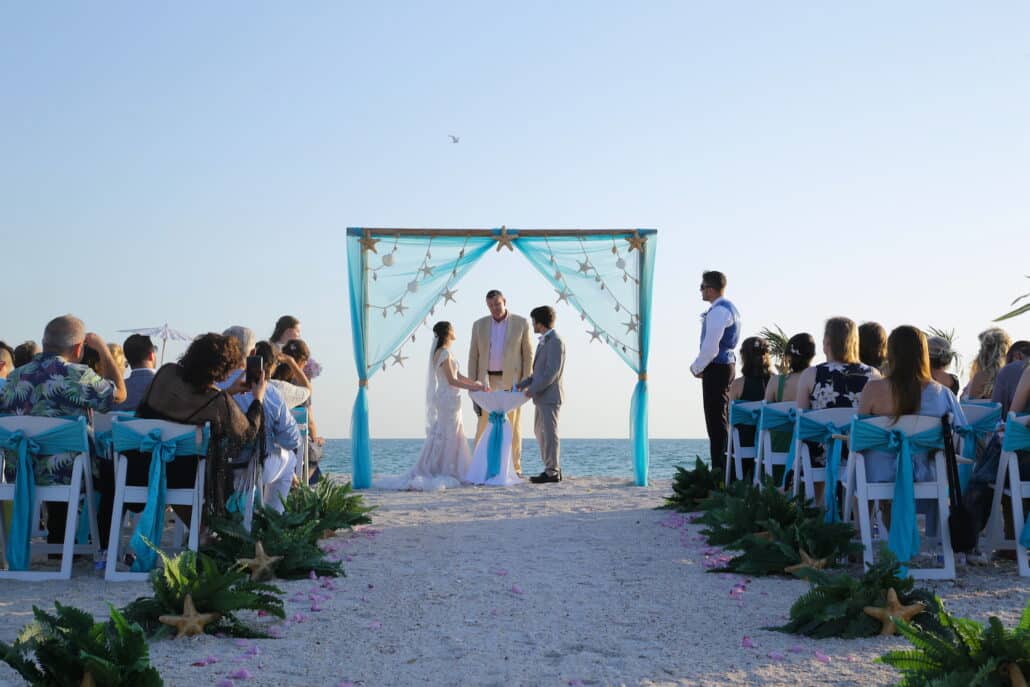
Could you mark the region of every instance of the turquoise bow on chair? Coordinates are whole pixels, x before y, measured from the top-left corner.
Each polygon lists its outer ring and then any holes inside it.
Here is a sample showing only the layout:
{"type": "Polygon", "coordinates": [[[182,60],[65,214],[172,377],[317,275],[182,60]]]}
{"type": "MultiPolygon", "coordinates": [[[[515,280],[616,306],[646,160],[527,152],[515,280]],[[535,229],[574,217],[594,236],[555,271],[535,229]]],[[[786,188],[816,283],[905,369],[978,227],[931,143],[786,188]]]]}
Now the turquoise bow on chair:
{"type": "MultiPolygon", "coordinates": [[[[964,439],[962,455],[966,459],[976,460],[977,440],[983,437],[989,437],[994,431],[1001,418],[1001,411],[1000,404],[993,404],[996,405],[991,411],[973,423],[965,425],[956,425],[953,430],[964,439]]],[[[970,464],[959,464],[960,487],[964,490],[972,473],[974,465],[970,464]]],[[[981,403],[976,405],[985,405],[981,403]]]]}
{"type": "Polygon", "coordinates": [[[28,570],[30,559],[30,542],[35,501],[35,485],[34,462],[35,457],[69,452],[88,453],[88,442],[85,418],[77,418],[52,429],[29,437],[21,430],[11,431],[0,427],[0,448],[17,452],[18,458],[15,486],[14,511],[6,553],[10,570],[28,570]]]}
{"type": "MultiPolygon", "coordinates": [[[[798,410],[792,407],[784,411],[765,404],[761,409],[756,437],[756,444],[760,447],[756,451],[756,456],[760,457],[760,449],[762,445],[762,433],[767,430],[772,431],[790,430],[792,435],[798,410]]],[[[787,475],[792,467],[794,452],[792,443],[788,456],[783,480],[785,485],[787,475]]]]}
{"type": "MultiPolygon", "coordinates": [[[[1030,450],[1030,428],[1010,416],[1006,422],[1004,436],[1002,444],[1002,452],[1013,452],[1021,450],[1030,450]]],[[[1028,515],[1020,534],[1019,541],[1022,546],[1030,548],[1030,515],[1028,515]]],[[[1017,485],[1020,480],[1018,473],[1012,476],[1012,483],[1017,485]]],[[[1011,498],[1020,498],[1019,493],[1014,489],[1011,498]]]]}
{"type": "MultiPolygon", "coordinates": [[[[836,498],[836,490],[839,479],[839,470],[844,442],[840,437],[847,434],[849,430],[849,425],[840,426],[832,422],[818,422],[801,413],[797,415],[796,438],[800,441],[810,441],[825,445],[829,448],[826,461],[826,476],[824,493],[825,523],[840,521],[836,498]]],[[[796,441],[792,445],[792,451],[795,451],[796,441]]]]}
{"type": "MultiPolygon", "coordinates": [[[[148,489],[147,500],[129,544],[136,557],[130,569],[134,572],[145,572],[153,569],[157,561],[157,553],[148,545],[147,540],[156,546],[160,543],[164,525],[164,516],[167,493],[167,465],[180,455],[206,455],[208,439],[208,430],[205,426],[201,444],[197,446],[195,429],[178,436],[162,439],[160,429],[152,429],[146,434],[140,434],[128,423],[114,423],[112,431],[115,451],[135,450],[151,454],[148,478],[148,489]]],[[[200,517],[195,512],[192,517],[200,517]]]]}
{"type": "Polygon", "coordinates": [[[500,472],[501,456],[503,445],[503,429],[505,418],[505,413],[493,411],[489,413],[488,419],[491,426],[491,434],[487,454],[487,462],[486,479],[488,480],[497,476],[500,472]]]}
{"type": "Polygon", "coordinates": [[[761,415],[761,407],[757,407],[749,409],[742,407],[741,403],[750,403],[748,402],[733,401],[730,407],[730,426],[742,425],[749,426],[757,426],[761,415]]]}
{"type": "Polygon", "coordinates": [[[885,429],[863,419],[856,418],[852,423],[851,438],[851,447],[853,451],[881,450],[898,454],[898,460],[888,541],[888,546],[901,562],[909,561],[920,549],[920,541],[915,506],[913,454],[914,450],[927,451],[944,448],[942,427],[938,424],[933,428],[911,435],[898,429],[885,429]]]}

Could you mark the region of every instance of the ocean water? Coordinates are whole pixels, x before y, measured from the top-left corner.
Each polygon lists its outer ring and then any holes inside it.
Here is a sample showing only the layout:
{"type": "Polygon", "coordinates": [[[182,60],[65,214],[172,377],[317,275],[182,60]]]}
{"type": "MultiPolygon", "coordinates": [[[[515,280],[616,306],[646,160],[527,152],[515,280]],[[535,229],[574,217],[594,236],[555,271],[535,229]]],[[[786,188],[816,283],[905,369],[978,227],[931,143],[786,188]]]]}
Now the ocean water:
{"type": "MultiPolygon", "coordinates": [[[[565,477],[585,476],[634,477],[630,440],[626,439],[561,439],[561,466],[565,477]]],[[[650,444],[650,459],[649,478],[654,479],[671,479],[677,465],[693,466],[696,455],[708,462],[708,439],[651,439],[650,444]]],[[[372,439],[373,471],[375,475],[402,474],[417,461],[423,443],[422,439],[372,439]]],[[[326,449],[321,466],[323,471],[348,475],[352,474],[351,444],[349,440],[330,440],[326,441],[326,449]]],[[[535,440],[527,439],[523,441],[523,474],[528,476],[540,473],[543,467],[535,440]]]]}

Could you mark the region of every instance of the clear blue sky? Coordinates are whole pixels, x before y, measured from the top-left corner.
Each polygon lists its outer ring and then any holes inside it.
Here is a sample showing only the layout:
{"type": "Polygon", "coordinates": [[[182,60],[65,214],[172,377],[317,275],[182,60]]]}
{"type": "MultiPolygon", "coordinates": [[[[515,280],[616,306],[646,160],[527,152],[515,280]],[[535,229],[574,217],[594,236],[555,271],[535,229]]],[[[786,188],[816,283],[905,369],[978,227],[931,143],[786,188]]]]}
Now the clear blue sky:
{"type": "MultiPolygon", "coordinates": [[[[720,3],[223,3],[6,3],[0,10],[0,197],[5,283],[0,338],[38,339],[48,318],[70,310],[111,341],[120,328],[168,323],[194,333],[245,323],[267,337],[277,315],[295,313],[326,372],[317,382],[317,410],[325,435],[346,436],[355,384],[346,309],[345,226],[658,227],[659,234],[651,374],[653,436],[703,436],[699,385],[688,373],[699,331],[698,274],[707,267],[725,270],[749,334],[770,323],[818,334],[828,315],[958,329],[960,351],[975,352],[977,332],[1026,289],[1030,193],[1030,6],[1024,2],[720,3]]],[[[561,310],[559,326],[569,343],[565,436],[624,436],[633,374],[614,355],[589,341],[577,318],[561,310]]],[[[462,284],[461,299],[444,312],[460,329],[485,312],[481,294],[494,285],[507,291],[517,313],[554,297],[521,257],[492,256],[462,284]]],[[[376,376],[371,395],[373,436],[420,435],[423,364],[376,376]]],[[[1030,337],[1030,317],[1011,323],[1014,336],[1030,337]]]]}

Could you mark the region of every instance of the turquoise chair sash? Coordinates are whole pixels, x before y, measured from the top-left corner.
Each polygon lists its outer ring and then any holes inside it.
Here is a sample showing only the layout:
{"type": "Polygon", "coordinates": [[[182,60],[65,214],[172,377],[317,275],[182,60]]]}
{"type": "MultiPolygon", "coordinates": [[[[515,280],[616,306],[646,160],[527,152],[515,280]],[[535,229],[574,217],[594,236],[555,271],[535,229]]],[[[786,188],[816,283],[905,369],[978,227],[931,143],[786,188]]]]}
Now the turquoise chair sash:
{"type": "MultiPolygon", "coordinates": [[[[1002,444],[1002,450],[1007,452],[1021,450],[1030,450],[1030,429],[1010,416],[1006,423],[1004,436],[1002,444]]],[[[1030,516],[1029,514],[1021,532],[1019,539],[1021,546],[1030,547],[1030,516]]],[[[1012,476],[1014,484],[1018,484],[1020,480],[1019,474],[1012,476]]],[[[1014,491],[1011,498],[1020,498],[1019,494],[1014,491]]]]}
{"type": "MultiPolygon", "coordinates": [[[[779,431],[789,429],[793,435],[797,409],[792,407],[784,411],[778,409],[768,405],[763,405],[760,410],[760,415],[756,433],[756,456],[761,459],[763,450],[762,433],[767,430],[772,431],[779,431]]],[[[785,483],[786,473],[791,469],[793,449],[788,455],[788,463],[784,478],[785,483]]]]}
{"type": "Polygon", "coordinates": [[[739,425],[753,426],[757,426],[760,419],[761,411],[761,407],[757,407],[750,409],[744,408],[741,404],[750,402],[732,401],[730,408],[730,418],[729,423],[731,427],[739,425]]]}
{"type": "MultiPolygon", "coordinates": [[[[823,423],[814,420],[801,412],[797,417],[795,434],[798,441],[810,441],[819,443],[827,446],[826,475],[824,495],[825,521],[829,523],[839,521],[839,512],[837,507],[836,490],[839,479],[839,469],[842,458],[843,441],[833,435],[847,435],[850,429],[850,423],[842,426],[832,422],[823,423]]],[[[796,451],[796,441],[792,445],[792,452],[796,451]]],[[[788,461],[793,462],[789,456],[788,461]]]]}
{"type": "Polygon", "coordinates": [[[901,562],[909,561],[919,551],[920,539],[916,517],[914,489],[913,452],[943,449],[943,432],[939,424],[928,430],[910,435],[898,429],[882,428],[857,417],[852,423],[851,436],[851,447],[853,451],[881,450],[898,454],[898,460],[888,541],[888,546],[901,562]]]}
{"type": "Polygon", "coordinates": [[[35,501],[35,490],[34,459],[39,456],[45,456],[69,452],[88,453],[89,449],[85,417],[81,417],[47,431],[28,437],[22,430],[10,431],[0,427],[0,448],[17,452],[18,459],[15,485],[14,514],[6,550],[8,564],[11,570],[27,570],[30,562],[30,542],[35,501]]]}
{"type": "Polygon", "coordinates": [[[306,424],[308,421],[308,408],[303,406],[299,406],[291,409],[291,413],[296,423],[301,424],[306,424]]]}
{"type": "MultiPolygon", "coordinates": [[[[156,545],[160,542],[164,524],[164,516],[167,493],[166,464],[173,461],[177,456],[206,455],[210,429],[205,425],[201,444],[197,446],[195,429],[181,435],[162,440],[160,429],[155,428],[142,435],[129,424],[116,422],[112,429],[114,449],[119,452],[134,450],[151,454],[148,478],[148,490],[147,501],[128,546],[137,554],[131,568],[133,572],[145,572],[153,569],[157,560],[157,553],[147,544],[146,540],[156,545]]],[[[192,517],[200,517],[195,512],[192,517]]]]}
{"type": "MultiPolygon", "coordinates": [[[[978,439],[991,436],[1001,418],[1001,411],[1000,404],[989,404],[995,406],[991,411],[975,422],[967,425],[956,425],[953,430],[964,439],[962,457],[975,461],[978,439]]],[[[960,488],[965,490],[974,466],[970,464],[961,464],[959,470],[960,488]]],[[[977,403],[974,405],[988,405],[984,403],[977,403]]]]}
{"type": "Polygon", "coordinates": [[[491,427],[491,434],[487,454],[487,462],[486,479],[488,480],[497,476],[500,472],[501,456],[503,445],[503,429],[505,418],[505,413],[501,412],[490,412],[488,417],[491,427]]]}

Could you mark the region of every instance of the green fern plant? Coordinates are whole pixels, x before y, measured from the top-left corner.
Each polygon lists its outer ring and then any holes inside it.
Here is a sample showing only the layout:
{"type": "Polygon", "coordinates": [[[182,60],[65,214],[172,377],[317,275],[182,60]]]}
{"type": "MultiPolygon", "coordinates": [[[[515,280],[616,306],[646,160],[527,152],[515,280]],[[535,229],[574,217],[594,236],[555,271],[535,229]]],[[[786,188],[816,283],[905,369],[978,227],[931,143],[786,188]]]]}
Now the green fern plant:
{"type": "Polygon", "coordinates": [[[833,637],[854,638],[876,636],[881,630],[880,622],[866,614],[863,609],[868,606],[885,607],[887,589],[894,589],[903,605],[910,605],[920,602],[928,609],[915,618],[915,624],[924,629],[940,633],[943,629],[936,617],[941,609],[937,599],[929,590],[915,588],[915,581],[910,577],[902,576],[900,563],[887,548],[883,547],[877,562],[872,564],[860,579],[845,573],[833,574],[825,571],[806,568],[794,573],[812,584],[810,591],[798,598],[790,609],[790,621],[784,625],[767,629],[802,635],[818,639],[833,637]]]}
{"type": "Polygon", "coordinates": [[[942,608],[937,614],[937,618],[944,631],[933,631],[896,619],[895,623],[899,631],[912,645],[911,649],[888,652],[878,660],[899,670],[903,676],[897,687],[1013,687],[1026,685],[1026,675],[1030,674],[1030,603],[1028,603],[1016,628],[1008,631],[997,617],[990,617],[986,626],[969,619],[952,616],[942,608]]]}
{"type": "Polygon", "coordinates": [[[233,566],[240,558],[253,558],[256,542],[261,541],[267,555],[281,557],[274,565],[275,576],[282,579],[296,579],[307,577],[311,571],[323,576],[337,576],[345,574],[339,561],[330,561],[317,544],[323,533],[324,527],[320,520],[312,519],[304,512],[289,512],[279,513],[267,507],[259,507],[254,510],[251,532],[247,532],[238,513],[222,518],[210,518],[209,531],[215,536],[202,552],[210,556],[222,567],[233,566]]]}
{"type": "Polygon", "coordinates": [[[130,621],[138,623],[151,635],[157,637],[167,636],[173,628],[158,622],[159,615],[181,615],[185,596],[190,594],[199,613],[220,613],[220,620],[205,627],[206,633],[251,638],[268,638],[267,634],[240,621],[235,613],[246,610],[261,611],[280,618],[285,618],[283,602],[279,595],[283,592],[273,585],[252,581],[247,573],[237,565],[219,567],[216,561],[208,556],[187,551],[171,559],[159,550],[164,564],[150,574],[153,596],[137,598],[122,610],[130,621]]]}
{"type": "Polygon", "coordinates": [[[787,353],[789,338],[779,326],[774,324],[772,328],[766,327],[759,332],[759,336],[767,342],[771,357],[775,359],[777,371],[781,374],[786,374],[790,373],[790,366],[787,357],[787,353]]]}
{"type": "Polygon", "coordinates": [[[659,508],[672,509],[681,512],[694,512],[701,509],[701,503],[709,497],[712,493],[721,489],[723,483],[722,470],[718,468],[711,469],[697,456],[693,470],[687,470],[681,466],[677,466],[675,475],[673,479],[673,495],[665,498],[665,503],[659,508]]]}
{"type": "Polygon", "coordinates": [[[323,476],[313,488],[301,487],[291,490],[284,504],[286,512],[304,514],[307,519],[319,521],[321,529],[328,532],[370,523],[372,519],[367,515],[376,507],[364,505],[362,496],[354,492],[350,482],[339,484],[323,476]]]}
{"type": "Polygon", "coordinates": [[[149,652],[143,628],[130,622],[112,606],[110,620],[102,623],[95,622],[93,616],[81,610],[55,602],[56,615],[52,615],[34,606],[33,613],[35,620],[22,630],[13,645],[0,642],[0,658],[16,671],[33,687],[78,687],[82,684],[92,684],[98,687],[158,687],[164,684],[158,672],[149,664],[149,652]]]}
{"type": "MultiPolygon", "coordinates": [[[[997,318],[993,321],[1001,321],[1013,318],[1030,311],[1030,303],[1027,303],[997,318]]],[[[1030,297],[1030,293],[1026,293],[1016,298],[1010,305],[1014,306],[1020,302],[1030,297]]],[[[1030,279],[1030,275],[1026,275],[1028,279],[1030,279]]]]}
{"type": "Polygon", "coordinates": [[[758,486],[742,480],[733,483],[725,492],[714,494],[700,505],[706,512],[697,521],[708,527],[701,531],[711,545],[739,548],[737,544],[747,535],[769,530],[770,522],[784,528],[818,515],[820,511],[806,504],[801,498],[785,494],[770,479],[758,486]]]}
{"type": "Polygon", "coordinates": [[[854,541],[855,530],[849,523],[825,523],[820,512],[801,521],[785,525],[770,519],[757,523],[765,534],[748,534],[733,544],[732,548],[742,549],[742,553],[730,560],[725,567],[716,569],[711,572],[727,571],[751,575],[781,575],[786,573],[786,569],[803,563],[802,551],[812,559],[824,561],[826,565],[834,566],[839,559],[861,551],[861,545],[854,541]]]}

